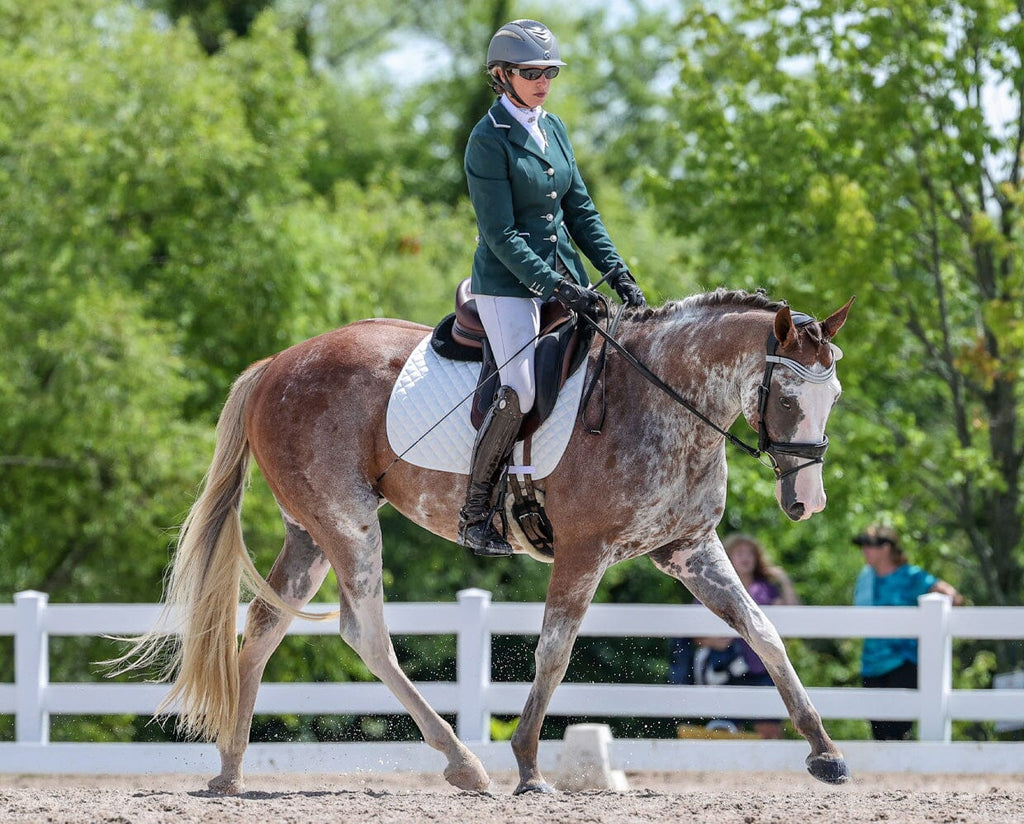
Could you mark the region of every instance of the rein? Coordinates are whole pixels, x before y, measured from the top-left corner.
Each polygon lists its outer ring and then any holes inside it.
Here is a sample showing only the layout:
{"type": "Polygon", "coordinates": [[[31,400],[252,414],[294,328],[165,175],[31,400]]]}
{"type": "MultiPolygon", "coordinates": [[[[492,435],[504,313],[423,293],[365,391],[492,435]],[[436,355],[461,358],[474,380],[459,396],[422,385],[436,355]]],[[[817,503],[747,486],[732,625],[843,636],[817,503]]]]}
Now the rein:
{"type": "MultiPolygon", "coordinates": [[[[829,443],[827,434],[818,443],[774,441],[769,435],[765,421],[765,414],[775,365],[786,366],[804,380],[816,383],[828,382],[836,373],[835,361],[824,374],[813,373],[797,361],[776,355],[778,342],[773,331],[768,335],[765,372],[758,390],[759,438],[757,448],[722,428],[654,373],[594,320],[588,316],[583,316],[604,340],[647,380],[739,449],[773,470],[778,481],[811,465],[823,462],[829,443]],[[783,472],[772,452],[808,458],[808,462],[783,472]],[[767,455],[769,464],[761,460],[762,455],[767,455]]],[[[804,313],[793,312],[794,323],[799,329],[815,321],[804,313]]]]}
{"type": "MultiPolygon", "coordinates": [[[[804,381],[815,383],[827,383],[836,373],[836,361],[823,373],[815,373],[795,360],[776,355],[778,342],[773,330],[768,335],[765,359],[765,371],[758,389],[758,446],[753,446],[722,428],[654,373],[641,361],[631,353],[614,337],[624,307],[620,307],[606,332],[596,320],[587,315],[581,315],[596,331],[602,339],[624,358],[639,374],[740,450],[771,469],[779,481],[817,463],[823,463],[829,444],[827,434],[818,442],[775,441],[768,432],[765,417],[775,365],[783,366],[791,370],[804,381]],[[784,471],[780,467],[773,453],[806,458],[807,462],[784,471]],[[764,454],[768,457],[768,463],[761,459],[764,454]]],[[[379,483],[391,468],[476,392],[475,388],[437,421],[405,450],[394,458],[375,480],[379,483]]],[[[590,397],[602,375],[605,358],[605,350],[603,345],[595,373],[581,403],[581,415],[585,413],[590,397]]],[[[814,318],[802,312],[791,312],[794,324],[799,329],[814,322],[814,318]]],[[[528,346],[537,340],[539,333],[510,357],[508,363],[528,346]]],[[[588,427],[584,420],[584,426],[590,434],[600,434],[601,423],[595,428],[588,427]]],[[[601,379],[602,403],[601,422],[604,419],[604,383],[601,379]]],[[[591,287],[595,290],[613,274],[614,270],[591,287]]]]}

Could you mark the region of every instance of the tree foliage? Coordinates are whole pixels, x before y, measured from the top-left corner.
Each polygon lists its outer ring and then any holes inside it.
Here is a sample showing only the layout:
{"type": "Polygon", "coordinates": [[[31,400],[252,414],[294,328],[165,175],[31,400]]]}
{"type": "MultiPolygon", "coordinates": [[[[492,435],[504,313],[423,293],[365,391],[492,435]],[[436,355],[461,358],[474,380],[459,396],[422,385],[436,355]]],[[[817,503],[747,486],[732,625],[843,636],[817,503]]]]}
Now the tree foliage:
{"type": "Polygon", "coordinates": [[[1022,447],[1020,428],[1021,326],[1020,201],[1022,47],[1019,8],[1012,2],[880,3],[871,0],[794,5],[778,0],[731,5],[727,14],[696,6],[679,26],[681,68],[672,106],[675,161],[650,180],[675,228],[698,235],[705,279],[743,278],[815,311],[830,311],[855,292],[858,299],[842,339],[848,355],[840,366],[846,394],[836,420],[830,480],[841,501],[826,517],[840,528],[816,535],[843,536],[867,520],[889,520],[906,533],[921,560],[935,562],[978,603],[1008,604],[1020,600],[1022,567],[1020,480],[1022,447]]]}

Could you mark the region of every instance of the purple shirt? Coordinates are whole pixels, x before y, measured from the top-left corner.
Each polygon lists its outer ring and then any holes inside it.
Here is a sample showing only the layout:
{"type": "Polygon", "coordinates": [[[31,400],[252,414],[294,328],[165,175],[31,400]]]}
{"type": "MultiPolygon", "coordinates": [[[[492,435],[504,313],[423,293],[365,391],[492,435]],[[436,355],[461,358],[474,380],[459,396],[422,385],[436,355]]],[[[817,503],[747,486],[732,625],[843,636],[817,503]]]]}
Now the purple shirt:
{"type": "MultiPolygon", "coordinates": [[[[761,606],[771,605],[780,597],[781,592],[775,585],[767,581],[755,580],[747,590],[757,604],[761,606]]],[[[768,672],[759,658],[747,642],[741,638],[736,640],[752,675],[760,675],[768,672]]]]}

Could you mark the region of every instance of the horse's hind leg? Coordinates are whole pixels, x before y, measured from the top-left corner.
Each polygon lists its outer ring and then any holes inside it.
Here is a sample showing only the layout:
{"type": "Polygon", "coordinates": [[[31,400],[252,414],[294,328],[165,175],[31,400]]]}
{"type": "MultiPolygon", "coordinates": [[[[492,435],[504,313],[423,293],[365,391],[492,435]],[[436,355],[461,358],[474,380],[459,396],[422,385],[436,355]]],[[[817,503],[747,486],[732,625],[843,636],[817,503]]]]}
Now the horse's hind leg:
{"type": "Polygon", "coordinates": [[[357,653],[371,672],[385,684],[408,711],[428,744],[443,753],[449,759],[444,774],[449,783],[463,790],[481,791],[487,788],[490,780],[478,758],[457,738],[451,726],[438,715],[417,690],[399,666],[384,619],[381,546],[381,535],[375,501],[360,523],[351,515],[332,541],[323,540],[323,545],[330,558],[338,580],[341,611],[340,629],[342,637],[357,653]]]}
{"type": "MultiPolygon", "coordinates": [[[[230,739],[217,741],[221,759],[221,773],[209,782],[210,789],[227,794],[240,793],[243,789],[242,761],[248,742],[257,693],[267,661],[280,643],[291,621],[291,616],[279,613],[260,599],[255,599],[249,608],[242,644],[238,657],[239,693],[235,727],[230,739]]],[[[285,544],[268,577],[268,582],[287,604],[297,609],[304,607],[320,587],[330,567],[325,555],[315,544],[307,532],[297,525],[286,522],[285,544]]]]}
{"type": "Polygon", "coordinates": [[[809,743],[812,751],[806,760],[807,769],[816,778],[827,783],[843,783],[849,779],[849,771],[842,753],[828,735],[797,674],[793,668],[778,632],[750,596],[736,574],[716,536],[693,548],[665,547],[650,554],[657,567],[685,584],[699,600],[732,627],[749,643],[766,667],[788,711],[794,727],[809,743]]]}

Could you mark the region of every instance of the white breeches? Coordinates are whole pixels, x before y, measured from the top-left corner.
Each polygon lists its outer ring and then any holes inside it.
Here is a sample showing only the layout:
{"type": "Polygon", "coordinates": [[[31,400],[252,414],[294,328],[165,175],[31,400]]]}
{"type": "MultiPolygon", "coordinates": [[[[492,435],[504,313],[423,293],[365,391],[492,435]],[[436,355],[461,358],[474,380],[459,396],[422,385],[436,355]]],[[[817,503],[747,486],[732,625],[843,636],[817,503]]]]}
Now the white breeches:
{"type": "Polygon", "coordinates": [[[531,409],[535,400],[534,359],[536,338],[539,332],[541,299],[483,295],[474,295],[479,315],[498,366],[501,384],[515,389],[523,414],[531,409]]]}

